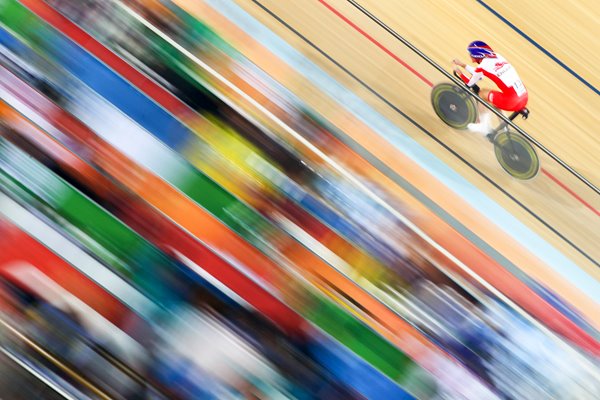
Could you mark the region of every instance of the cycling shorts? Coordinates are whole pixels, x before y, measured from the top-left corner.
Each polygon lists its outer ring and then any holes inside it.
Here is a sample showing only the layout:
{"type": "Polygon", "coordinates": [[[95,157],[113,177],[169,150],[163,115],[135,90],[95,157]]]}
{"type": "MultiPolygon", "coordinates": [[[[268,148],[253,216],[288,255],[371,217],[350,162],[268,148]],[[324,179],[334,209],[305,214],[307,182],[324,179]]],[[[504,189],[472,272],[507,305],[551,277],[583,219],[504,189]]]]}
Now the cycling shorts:
{"type": "Polygon", "coordinates": [[[492,104],[498,108],[505,111],[519,111],[526,107],[528,100],[528,94],[526,91],[523,95],[519,96],[513,91],[507,92],[495,91],[493,90],[488,93],[488,102],[492,104]]]}

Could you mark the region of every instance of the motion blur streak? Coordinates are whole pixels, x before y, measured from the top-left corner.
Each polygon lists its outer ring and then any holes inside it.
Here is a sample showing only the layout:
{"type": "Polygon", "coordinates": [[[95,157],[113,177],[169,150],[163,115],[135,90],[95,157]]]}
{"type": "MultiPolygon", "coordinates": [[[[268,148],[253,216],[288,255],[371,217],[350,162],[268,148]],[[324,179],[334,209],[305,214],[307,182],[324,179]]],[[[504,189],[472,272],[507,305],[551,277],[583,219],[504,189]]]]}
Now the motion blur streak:
{"type": "Polygon", "coordinates": [[[101,1],[97,0],[0,1],[0,398],[135,399],[403,399],[594,398],[600,396],[598,331],[570,303],[531,277],[509,271],[444,224],[443,236],[422,227],[438,221],[404,191],[386,186],[379,170],[343,141],[335,124],[258,66],[211,25],[215,21],[189,12],[173,2],[154,0],[101,1]],[[467,259],[454,253],[477,252],[467,259]]]}

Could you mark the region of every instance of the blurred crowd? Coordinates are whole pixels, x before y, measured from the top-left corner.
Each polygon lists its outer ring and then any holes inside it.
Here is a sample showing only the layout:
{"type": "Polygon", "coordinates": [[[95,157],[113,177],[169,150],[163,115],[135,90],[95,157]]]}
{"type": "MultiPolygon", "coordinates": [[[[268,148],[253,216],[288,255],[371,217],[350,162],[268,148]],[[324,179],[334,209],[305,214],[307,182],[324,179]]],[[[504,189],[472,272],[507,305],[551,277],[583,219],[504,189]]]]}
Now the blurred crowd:
{"type": "MultiPolygon", "coordinates": [[[[362,322],[373,318],[367,306],[350,298],[350,291],[327,278],[329,268],[350,279],[401,318],[449,359],[435,368],[416,358],[426,372],[405,368],[399,376],[386,375],[416,397],[445,398],[496,396],[502,398],[593,398],[600,395],[598,359],[544,331],[483,288],[458,279],[441,266],[436,251],[405,223],[412,211],[370,175],[367,166],[351,161],[360,157],[338,139],[335,129],[226,43],[210,26],[167,1],[47,0],[48,4],[189,106],[176,118],[186,129],[160,125],[150,115],[136,121],[119,106],[99,97],[92,83],[83,81],[68,68],[82,61],[41,24],[14,20],[12,29],[27,29],[29,39],[17,38],[4,30],[0,38],[3,101],[0,158],[2,192],[73,242],[158,305],[160,311],[140,316],[133,306],[115,323],[50,283],[24,284],[25,277],[16,278],[8,258],[1,267],[2,348],[62,387],[75,398],[290,398],[349,399],[367,397],[374,393],[325,362],[325,350],[335,344],[369,346],[336,315],[352,314],[357,332],[373,331],[362,322]],[[130,160],[146,151],[134,132],[161,142],[150,156],[155,164],[183,163],[187,172],[168,181],[269,258],[277,266],[263,275],[247,262],[210,248],[258,286],[273,295],[270,302],[283,302],[303,321],[292,329],[278,323],[276,314],[266,315],[211,277],[197,274],[176,244],[189,241],[191,249],[201,248],[203,239],[178,226],[173,215],[167,214],[133,187],[152,186],[148,171],[130,160]],[[227,99],[223,83],[149,28],[150,24],[244,90],[305,139],[289,136],[281,126],[268,126],[234,95],[227,99]],[[320,326],[310,319],[321,305],[319,297],[338,299],[339,312],[320,326]],[[464,390],[463,375],[482,385],[482,392],[464,390]],[[350,173],[346,174],[331,166],[320,150],[350,173]],[[301,261],[310,255],[318,265],[307,265],[301,261]],[[16,88],[18,84],[36,89],[30,92],[16,88]],[[68,202],[66,187],[76,190],[68,202]],[[117,138],[116,129],[132,133],[117,138]],[[33,122],[47,133],[31,128],[33,122]],[[156,122],[156,131],[146,128],[156,122]]],[[[336,351],[336,365],[357,363],[357,347],[348,352],[336,351]]],[[[16,248],[30,248],[29,237],[9,243],[16,248]]]]}
{"type": "Polygon", "coordinates": [[[76,396],[94,394],[90,386],[97,388],[112,398],[175,398],[186,399],[209,398],[321,398],[356,398],[352,391],[316,363],[308,351],[309,346],[301,339],[284,334],[260,315],[241,306],[219,293],[217,289],[205,282],[194,287],[194,299],[170,311],[178,316],[163,320],[158,331],[140,321],[125,324],[125,329],[139,344],[135,345],[128,339],[115,337],[116,329],[105,328],[104,332],[89,327],[94,319],[93,311],[70,304],[69,299],[48,299],[47,293],[40,294],[3,280],[2,289],[3,300],[11,305],[12,311],[5,322],[18,327],[20,337],[8,335],[3,342],[6,348],[36,368],[47,368],[47,373],[61,382],[69,382],[68,390],[76,396]],[[58,357],[61,365],[57,365],[54,358],[40,353],[31,343],[58,357]]]}

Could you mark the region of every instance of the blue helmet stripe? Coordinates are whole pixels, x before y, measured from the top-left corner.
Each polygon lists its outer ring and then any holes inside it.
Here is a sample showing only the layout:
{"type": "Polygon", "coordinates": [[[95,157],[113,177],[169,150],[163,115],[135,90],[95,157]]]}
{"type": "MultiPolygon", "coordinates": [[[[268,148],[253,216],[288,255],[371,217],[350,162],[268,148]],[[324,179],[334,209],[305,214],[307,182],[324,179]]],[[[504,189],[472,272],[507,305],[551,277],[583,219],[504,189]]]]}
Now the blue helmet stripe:
{"type": "Polygon", "coordinates": [[[490,56],[494,55],[494,52],[488,49],[477,47],[470,47],[469,46],[468,51],[471,56],[471,57],[478,58],[482,58],[486,56],[490,56]]]}

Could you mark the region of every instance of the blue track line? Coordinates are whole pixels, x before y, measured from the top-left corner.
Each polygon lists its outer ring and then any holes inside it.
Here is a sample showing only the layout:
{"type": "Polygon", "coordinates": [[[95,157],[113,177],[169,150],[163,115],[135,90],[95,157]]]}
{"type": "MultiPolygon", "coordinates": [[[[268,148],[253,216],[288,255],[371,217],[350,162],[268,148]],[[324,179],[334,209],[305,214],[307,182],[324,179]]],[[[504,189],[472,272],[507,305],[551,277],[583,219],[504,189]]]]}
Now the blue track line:
{"type": "Polygon", "coordinates": [[[593,91],[598,95],[600,95],[600,90],[599,90],[559,59],[525,33],[504,17],[490,6],[481,0],[474,0],[481,5],[489,11],[503,22],[528,41],[568,72],[593,91]]]}

